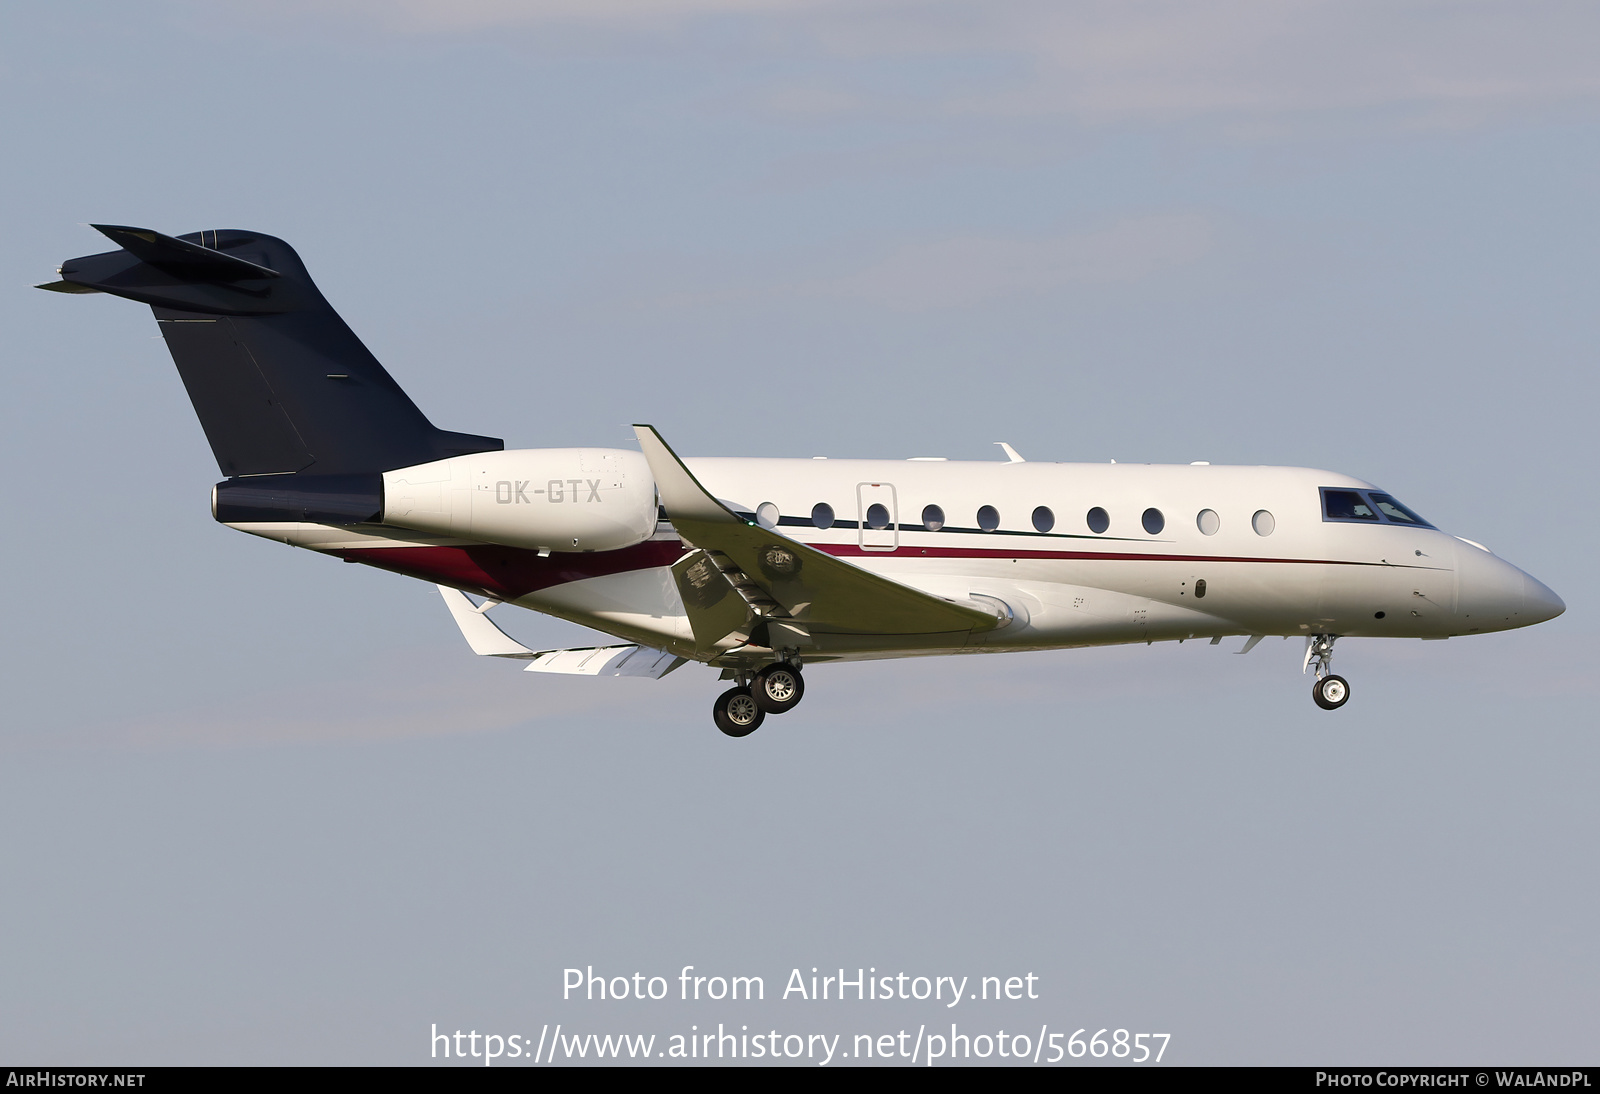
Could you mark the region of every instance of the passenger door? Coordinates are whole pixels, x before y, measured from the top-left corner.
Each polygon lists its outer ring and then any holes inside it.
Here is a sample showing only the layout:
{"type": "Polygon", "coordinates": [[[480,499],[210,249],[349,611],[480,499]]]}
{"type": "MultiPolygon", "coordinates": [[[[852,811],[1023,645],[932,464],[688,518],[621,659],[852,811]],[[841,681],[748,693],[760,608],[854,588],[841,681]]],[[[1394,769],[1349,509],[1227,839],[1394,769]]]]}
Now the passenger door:
{"type": "Polygon", "coordinates": [[[857,491],[858,497],[859,544],[862,550],[888,552],[896,550],[898,545],[898,516],[896,490],[890,483],[858,483],[857,491]]]}

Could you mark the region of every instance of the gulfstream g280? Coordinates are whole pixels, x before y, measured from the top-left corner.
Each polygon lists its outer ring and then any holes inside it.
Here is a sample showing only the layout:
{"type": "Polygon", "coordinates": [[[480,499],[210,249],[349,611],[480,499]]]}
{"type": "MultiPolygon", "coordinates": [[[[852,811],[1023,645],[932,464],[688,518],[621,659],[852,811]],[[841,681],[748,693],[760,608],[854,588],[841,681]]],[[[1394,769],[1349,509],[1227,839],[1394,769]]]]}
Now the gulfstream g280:
{"type": "Polygon", "coordinates": [[[214,518],[239,530],[435,583],[474,651],[528,661],[529,671],[658,677],[692,660],[719,669],[734,685],[714,702],[721,730],[740,737],[801,701],[805,667],[831,661],[1246,636],[1246,651],[1266,635],[1304,636],[1316,704],[1330,710],[1346,703],[1350,685],[1330,670],[1337,637],[1441,638],[1530,626],[1565,610],[1553,591],[1476,543],[1447,534],[1370,482],[1303,468],[1028,463],[1005,445],[1005,462],[681,459],[652,426],[636,427],[639,449],[505,449],[502,440],[434,428],[327,303],[293,250],[278,238],[231,229],[171,237],[140,228],[95,226],[122,249],[66,261],[47,290],[112,293],[151,306],[225,478],[211,494],[214,518]],[[534,652],[509,638],[483,613],[503,603],[552,614],[618,637],[621,645],[534,652]]]}

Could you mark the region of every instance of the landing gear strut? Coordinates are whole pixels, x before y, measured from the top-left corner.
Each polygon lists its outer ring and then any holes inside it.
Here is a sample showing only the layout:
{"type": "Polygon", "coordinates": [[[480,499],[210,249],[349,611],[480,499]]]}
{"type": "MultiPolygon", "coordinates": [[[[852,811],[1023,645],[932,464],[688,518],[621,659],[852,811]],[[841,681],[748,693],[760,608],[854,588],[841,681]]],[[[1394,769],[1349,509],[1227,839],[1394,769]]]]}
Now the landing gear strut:
{"type": "Polygon", "coordinates": [[[1338,636],[1326,634],[1308,636],[1303,672],[1315,661],[1316,665],[1313,689],[1313,700],[1323,710],[1334,710],[1345,704],[1349,697],[1350,687],[1345,679],[1331,673],[1333,646],[1338,636]]]}

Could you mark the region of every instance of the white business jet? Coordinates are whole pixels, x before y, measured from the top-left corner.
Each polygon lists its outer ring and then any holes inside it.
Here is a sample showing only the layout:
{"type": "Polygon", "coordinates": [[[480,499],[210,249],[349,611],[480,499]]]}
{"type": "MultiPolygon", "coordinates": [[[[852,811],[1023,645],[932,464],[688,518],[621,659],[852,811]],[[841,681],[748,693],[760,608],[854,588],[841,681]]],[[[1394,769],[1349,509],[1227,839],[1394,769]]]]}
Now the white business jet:
{"type": "Polygon", "coordinates": [[[110,293],[151,305],[225,477],[213,490],[213,516],[235,529],[435,583],[474,652],[527,661],[528,671],[657,678],[691,661],[715,667],[732,686],[714,702],[714,720],[723,733],[740,738],[802,701],[805,667],[831,661],[1245,637],[1244,653],[1268,636],[1303,636],[1316,705],[1332,711],[1349,700],[1350,684],[1330,670],[1338,637],[1444,638],[1531,626],[1565,611],[1556,593],[1477,543],[1445,533],[1373,483],[1306,468],[1032,463],[1004,444],[1005,461],[680,458],[652,426],[636,426],[639,449],[504,449],[501,440],[434,428],[320,295],[294,251],[278,238],[229,229],[172,237],[137,227],[95,226],[122,249],[66,261],[48,290],[110,293]],[[534,651],[509,638],[485,613],[502,603],[533,609],[618,637],[621,645],[534,651]]]}

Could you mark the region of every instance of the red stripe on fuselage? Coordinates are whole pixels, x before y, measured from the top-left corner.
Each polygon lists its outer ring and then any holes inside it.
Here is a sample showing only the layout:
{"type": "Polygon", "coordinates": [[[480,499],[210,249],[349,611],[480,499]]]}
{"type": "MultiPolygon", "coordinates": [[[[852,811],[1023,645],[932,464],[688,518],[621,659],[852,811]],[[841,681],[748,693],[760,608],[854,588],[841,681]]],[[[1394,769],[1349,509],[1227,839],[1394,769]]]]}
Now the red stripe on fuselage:
{"type": "MultiPolygon", "coordinates": [[[[513,600],[535,591],[585,579],[672,565],[685,551],[677,541],[651,541],[615,551],[584,553],[555,553],[541,558],[536,551],[493,545],[385,547],[345,549],[327,552],[339,557],[500,600],[513,600]]],[[[855,544],[810,544],[832,556],[856,558],[924,558],[1009,560],[1146,561],[1206,563],[1271,563],[1327,565],[1388,566],[1397,564],[1318,559],[1074,551],[1024,551],[954,547],[900,548],[895,551],[868,551],[855,544]]],[[[1433,569],[1429,567],[1399,564],[1403,568],[1433,569]]]]}
{"type": "Polygon", "coordinates": [[[809,544],[817,549],[836,557],[899,558],[903,557],[1057,560],[1272,563],[1327,565],[1381,566],[1404,568],[1433,569],[1437,568],[1383,562],[1243,556],[1227,556],[1080,551],[1023,551],[999,549],[939,547],[900,547],[892,551],[865,549],[855,544],[809,544]]]}

